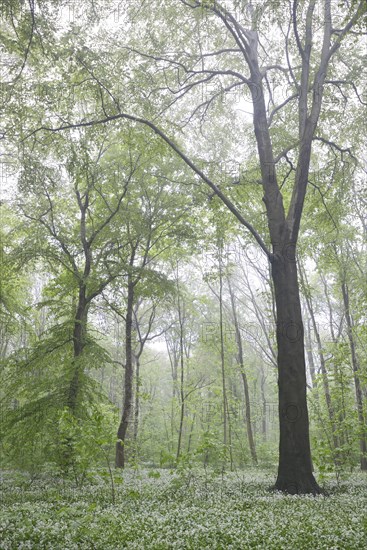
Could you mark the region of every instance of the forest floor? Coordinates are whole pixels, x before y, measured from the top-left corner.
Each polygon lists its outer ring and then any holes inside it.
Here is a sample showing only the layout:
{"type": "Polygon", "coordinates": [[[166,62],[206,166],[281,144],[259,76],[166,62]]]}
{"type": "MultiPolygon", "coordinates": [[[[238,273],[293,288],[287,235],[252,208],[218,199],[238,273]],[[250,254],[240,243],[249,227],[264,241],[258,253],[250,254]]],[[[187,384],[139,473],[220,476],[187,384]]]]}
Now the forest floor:
{"type": "Polygon", "coordinates": [[[108,471],[101,470],[88,475],[82,486],[76,487],[74,483],[42,476],[32,479],[22,474],[7,471],[1,473],[0,549],[26,549],[24,548],[59,550],[86,549],[116,550],[124,548],[161,550],[175,548],[198,550],[203,549],[253,549],[279,550],[326,549],[354,550],[367,548],[367,475],[355,474],[338,482],[330,476],[323,483],[330,496],[292,496],[269,492],[268,488],[274,480],[274,474],[261,470],[248,470],[229,473],[222,475],[205,469],[188,469],[179,471],[139,469],[114,472],[114,491],[108,471]]]}

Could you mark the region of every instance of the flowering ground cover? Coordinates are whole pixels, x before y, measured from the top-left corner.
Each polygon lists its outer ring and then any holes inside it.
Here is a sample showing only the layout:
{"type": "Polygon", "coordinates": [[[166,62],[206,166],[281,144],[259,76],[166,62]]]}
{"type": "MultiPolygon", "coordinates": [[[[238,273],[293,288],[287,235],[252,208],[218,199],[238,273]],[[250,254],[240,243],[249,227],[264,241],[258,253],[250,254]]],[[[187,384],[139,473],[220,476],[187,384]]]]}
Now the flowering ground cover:
{"type": "Polygon", "coordinates": [[[122,548],[163,550],[172,548],[199,549],[297,549],[354,550],[367,548],[367,477],[357,473],[338,482],[329,477],[323,482],[329,496],[292,496],[268,491],[275,474],[260,470],[250,470],[221,474],[206,470],[190,469],[180,472],[165,470],[133,470],[113,473],[113,487],[110,478],[104,471],[90,473],[81,486],[47,476],[32,479],[15,472],[2,472],[1,494],[0,548],[4,550],[25,548],[59,550],[90,549],[117,550],[122,548]]]}

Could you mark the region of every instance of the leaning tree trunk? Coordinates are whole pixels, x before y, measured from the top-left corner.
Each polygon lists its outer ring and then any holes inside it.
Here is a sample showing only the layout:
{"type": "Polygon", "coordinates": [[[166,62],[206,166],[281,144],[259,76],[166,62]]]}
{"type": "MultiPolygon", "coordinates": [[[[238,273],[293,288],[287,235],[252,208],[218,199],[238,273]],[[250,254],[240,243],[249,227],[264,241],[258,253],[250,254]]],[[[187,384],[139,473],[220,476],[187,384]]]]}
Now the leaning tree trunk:
{"type": "Polygon", "coordinates": [[[133,365],[132,342],[133,311],[134,293],[134,284],[129,273],[127,288],[127,306],[125,332],[125,340],[126,354],[125,369],[124,392],[124,398],[122,415],[117,434],[118,440],[116,444],[115,467],[124,469],[125,465],[126,453],[125,445],[127,432],[131,415],[133,398],[133,365]]]}
{"type": "Polygon", "coordinates": [[[280,442],[280,453],[278,473],[275,488],[291,494],[306,493],[320,494],[320,489],[312,473],[312,466],[309,435],[309,422],[306,395],[306,373],[304,349],[304,337],[296,263],[289,260],[281,254],[275,254],[272,266],[272,276],[275,290],[277,313],[278,376],[279,396],[280,442]]]}

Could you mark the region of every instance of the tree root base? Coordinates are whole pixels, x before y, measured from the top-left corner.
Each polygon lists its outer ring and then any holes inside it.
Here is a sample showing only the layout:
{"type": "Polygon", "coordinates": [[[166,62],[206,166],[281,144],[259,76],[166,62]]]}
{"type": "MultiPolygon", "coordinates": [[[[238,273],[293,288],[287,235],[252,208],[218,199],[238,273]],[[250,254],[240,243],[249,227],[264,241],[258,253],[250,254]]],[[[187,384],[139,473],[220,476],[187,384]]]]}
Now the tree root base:
{"type": "Polygon", "coordinates": [[[308,475],[307,479],[297,480],[292,480],[280,479],[278,478],[274,486],[269,489],[272,491],[280,491],[286,494],[293,495],[298,495],[311,494],[315,496],[320,495],[327,495],[326,491],[321,488],[317,483],[315,479],[311,475],[311,479],[308,475]]]}

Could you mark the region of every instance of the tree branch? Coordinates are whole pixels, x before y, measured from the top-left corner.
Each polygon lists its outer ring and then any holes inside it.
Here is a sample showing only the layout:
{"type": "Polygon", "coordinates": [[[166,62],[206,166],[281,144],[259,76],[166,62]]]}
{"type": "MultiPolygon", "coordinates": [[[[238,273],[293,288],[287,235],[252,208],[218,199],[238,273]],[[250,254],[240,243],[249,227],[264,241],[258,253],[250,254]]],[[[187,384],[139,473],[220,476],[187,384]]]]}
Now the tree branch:
{"type": "Polygon", "coordinates": [[[245,227],[249,230],[269,259],[272,259],[272,254],[264,242],[259,234],[251,224],[245,220],[245,219],[236,207],[207,176],[203,173],[169,137],[153,123],[145,119],[124,113],[120,113],[107,118],[72,124],[67,124],[54,128],[43,126],[31,132],[24,140],[30,137],[40,131],[48,131],[53,133],[68,129],[84,127],[89,127],[110,122],[117,120],[124,119],[147,126],[163,139],[169,146],[213,191],[221,200],[238,220],[245,227]]]}
{"type": "Polygon", "coordinates": [[[358,162],[356,158],[351,151],[351,148],[343,148],[338,145],[334,142],[326,139],[320,136],[315,136],[314,135],[313,140],[319,141],[330,146],[331,147],[336,149],[337,150],[342,154],[344,153],[348,153],[353,160],[357,163],[358,162]]]}

